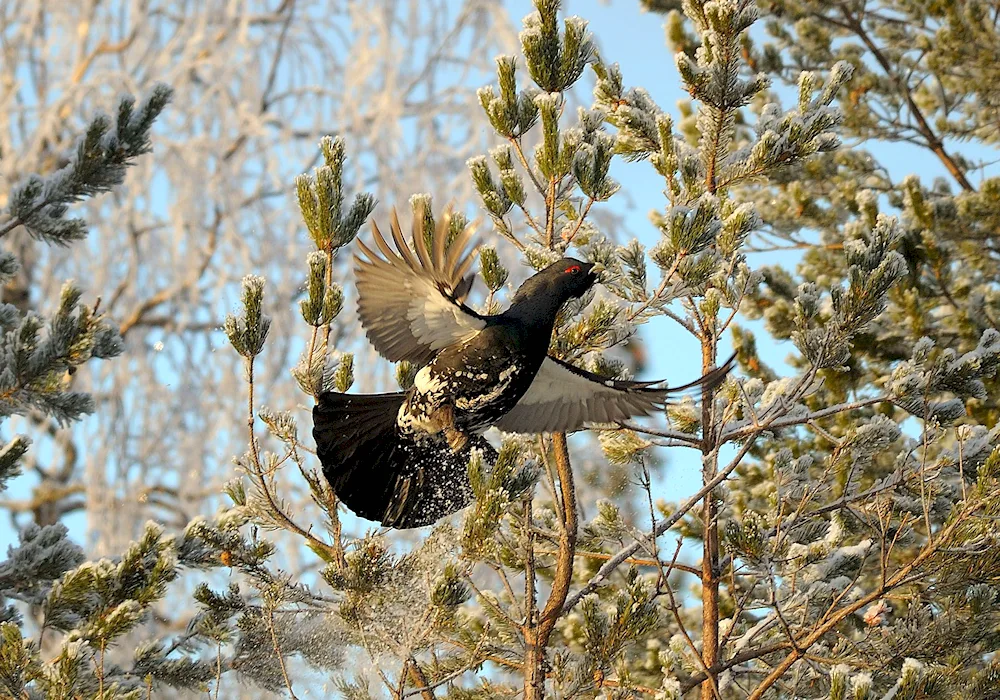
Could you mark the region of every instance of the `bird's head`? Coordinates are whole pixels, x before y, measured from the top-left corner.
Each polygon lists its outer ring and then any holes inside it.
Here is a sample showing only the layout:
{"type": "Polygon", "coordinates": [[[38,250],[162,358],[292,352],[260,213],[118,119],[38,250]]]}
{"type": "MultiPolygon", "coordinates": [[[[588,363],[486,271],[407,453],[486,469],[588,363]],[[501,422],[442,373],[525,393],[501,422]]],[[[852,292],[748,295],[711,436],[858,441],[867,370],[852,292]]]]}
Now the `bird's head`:
{"type": "Polygon", "coordinates": [[[566,257],[550,265],[525,281],[519,288],[513,300],[514,303],[527,298],[543,295],[551,299],[560,305],[570,299],[581,297],[598,279],[598,275],[605,268],[598,264],[585,262],[572,258],[566,257]]]}

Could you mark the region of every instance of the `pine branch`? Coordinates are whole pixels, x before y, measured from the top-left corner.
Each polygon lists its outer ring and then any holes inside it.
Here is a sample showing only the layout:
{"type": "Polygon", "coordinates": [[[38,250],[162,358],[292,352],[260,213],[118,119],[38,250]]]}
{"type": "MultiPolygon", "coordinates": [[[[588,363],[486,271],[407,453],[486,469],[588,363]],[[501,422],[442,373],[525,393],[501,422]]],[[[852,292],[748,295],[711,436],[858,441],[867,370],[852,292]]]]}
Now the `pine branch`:
{"type": "Polygon", "coordinates": [[[140,156],[151,151],[150,131],[154,121],[170,101],[172,90],[161,84],[154,87],[146,101],[134,110],[134,98],[127,96],[120,99],[114,128],[106,116],[101,115],[92,120],[68,165],[47,177],[31,176],[12,191],[7,209],[3,212],[4,222],[0,224],[0,239],[19,226],[24,226],[32,236],[50,243],[65,245],[86,235],[86,224],[80,219],[65,219],[69,204],[109,191],[123,182],[127,168],[140,156]]]}
{"type": "Polygon", "coordinates": [[[753,691],[747,700],[760,700],[767,691],[784,676],[793,663],[801,658],[805,652],[847,617],[885,596],[889,592],[913,581],[910,577],[920,566],[937,553],[940,548],[972,514],[973,510],[968,507],[931,541],[920,550],[919,554],[895,573],[890,579],[868,594],[830,614],[829,612],[806,634],[795,640],[795,645],[787,655],[753,691]]]}
{"type": "MultiPolygon", "coordinates": [[[[918,131],[926,141],[926,145],[941,161],[949,172],[965,191],[975,192],[975,188],[968,179],[964,171],[947,151],[943,142],[933,130],[915,100],[908,84],[898,76],[884,53],[874,42],[859,18],[855,17],[846,6],[841,8],[847,25],[862,41],[868,48],[886,75],[896,83],[911,113],[917,121],[918,131]]],[[[820,19],[826,19],[820,12],[820,19]]]]}
{"type": "MultiPolygon", "coordinates": [[[[563,608],[564,613],[569,612],[586,596],[595,590],[616,569],[642,547],[644,541],[650,537],[658,537],[675,525],[710,492],[725,481],[755,444],[752,438],[744,443],[724,469],[720,470],[693,495],[687,499],[669,516],[659,521],[647,536],[620,550],[600,568],[584,587],[567,598],[563,608]]],[[[797,383],[788,394],[795,397],[811,383],[811,372],[807,372],[797,383]]],[[[777,421],[781,414],[776,413],[768,420],[777,421]]],[[[764,430],[770,424],[765,421],[764,430]]]]}

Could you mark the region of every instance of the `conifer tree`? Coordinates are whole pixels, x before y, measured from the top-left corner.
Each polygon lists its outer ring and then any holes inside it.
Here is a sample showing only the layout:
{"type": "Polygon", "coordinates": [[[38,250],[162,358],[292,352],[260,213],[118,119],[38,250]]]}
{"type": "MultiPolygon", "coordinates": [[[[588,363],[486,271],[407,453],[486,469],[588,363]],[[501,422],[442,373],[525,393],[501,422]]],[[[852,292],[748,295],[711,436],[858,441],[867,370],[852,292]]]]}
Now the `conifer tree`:
{"type": "MultiPolygon", "coordinates": [[[[794,339],[797,286],[805,282],[831,292],[853,273],[844,261],[857,236],[857,221],[876,220],[878,208],[897,218],[897,248],[906,267],[885,298],[886,312],[853,340],[851,356],[838,373],[824,372],[823,385],[810,399],[811,407],[875,397],[881,388],[920,383],[911,372],[924,373],[919,399],[909,397],[816,423],[813,434],[779,435],[760,444],[753,456],[765,463],[789,448],[796,459],[808,453],[814,459],[856,439],[860,421],[878,419],[897,431],[900,444],[920,444],[920,462],[945,468],[944,475],[929,466],[918,497],[926,510],[922,537],[905,550],[916,553],[973,495],[962,478],[950,478],[945,465],[956,458],[967,482],[964,459],[970,438],[990,440],[996,419],[994,376],[990,372],[977,378],[984,383],[969,393],[936,383],[938,373],[969,361],[984,363],[979,354],[996,329],[996,268],[992,244],[997,207],[992,162],[990,67],[978,60],[1000,48],[995,12],[976,2],[906,5],[877,2],[845,3],[761,3],[764,31],[746,36],[742,44],[746,72],[763,71],[775,78],[773,100],[801,84],[800,74],[842,60],[853,66],[854,78],[834,98],[843,118],[837,132],[856,146],[831,152],[743,190],[765,222],[751,246],[758,250],[799,249],[804,252],[795,272],[770,265],[762,269],[764,283],[744,308],[750,318],[762,318],[768,333],[778,340],[794,339]],[[901,143],[914,160],[898,164],[880,144],[901,143]],[[927,177],[925,170],[940,170],[944,177],[927,177]]],[[[933,580],[907,593],[914,598],[904,604],[876,604],[863,621],[894,641],[857,665],[861,672],[875,669],[873,694],[904,670],[905,656],[927,665],[921,693],[983,693],[995,683],[996,670],[980,652],[994,644],[995,612],[992,604],[969,603],[933,580]],[[942,636],[941,631],[969,612],[973,604],[977,623],[968,636],[942,636]],[[949,654],[928,653],[937,644],[948,645],[949,654]],[[934,621],[916,633],[914,618],[934,621]]],[[[676,50],[692,55],[700,41],[692,23],[666,2],[655,9],[668,10],[668,36],[676,50]]],[[[892,452],[881,453],[865,470],[871,481],[899,478],[899,460],[888,461],[892,452]]],[[[878,518],[902,543],[908,534],[884,498],[878,518]]],[[[965,580],[969,588],[995,579],[986,550],[978,577],[965,580]]],[[[748,471],[760,489],[775,479],[755,468],[748,471]]],[[[775,371],[754,359],[754,370],[765,382],[775,371]]],[[[738,341],[753,348],[754,334],[741,328],[738,341]]],[[[857,512],[844,525],[858,526],[857,512]]],[[[969,601],[981,594],[964,589],[969,601]]]]}
{"type": "MultiPolygon", "coordinates": [[[[210,514],[221,504],[220,488],[230,477],[229,457],[240,449],[242,433],[230,430],[231,416],[243,407],[239,359],[226,351],[222,320],[248,269],[270,276],[269,312],[277,329],[294,326],[302,280],[292,273],[305,250],[305,238],[290,235],[300,220],[294,204],[294,177],[315,163],[317,141],[332,129],[350,139],[355,156],[348,177],[380,182],[380,196],[395,200],[422,186],[468,201],[475,193],[462,165],[480,149],[476,88],[492,71],[491,55],[514,45],[507,10],[497,0],[348,0],[334,4],[321,0],[201,0],[178,12],[172,0],[77,2],[21,0],[0,6],[0,36],[6,80],[0,82],[0,207],[26,172],[49,174],[63,166],[90,113],[110,105],[123,86],[144,95],[160,80],[175,89],[175,106],[158,125],[157,148],[129,169],[126,185],[116,195],[82,202],[90,227],[86,244],[52,248],[16,229],[3,239],[23,265],[0,290],[3,300],[27,312],[38,298],[56,297],[62,280],[70,278],[102,300],[101,312],[117,326],[128,351],[119,362],[101,363],[95,372],[74,374],[73,388],[92,394],[99,409],[67,431],[37,415],[23,430],[37,446],[25,457],[26,476],[0,503],[0,518],[43,525],[86,519],[88,551],[112,556],[142,534],[145,520],[154,519],[179,532],[196,513],[210,514]]],[[[298,390],[284,372],[297,361],[298,347],[273,344],[267,358],[272,401],[292,402],[298,390]]],[[[286,493],[293,502],[309,501],[306,488],[286,493]]],[[[360,374],[358,380],[373,385],[391,376],[360,374]]],[[[345,342],[358,326],[350,324],[334,330],[345,342]]]]}
{"type": "MultiPolygon", "coordinates": [[[[13,698],[149,698],[169,687],[197,691],[213,685],[217,692],[222,674],[233,671],[265,688],[284,688],[283,667],[273,649],[306,657],[313,668],[328,668],[340,662],[340,645],[314,646],[314,637],[338,638],[325,617],[299,609],[297,622],[276,636],[274,617],[281,603],[313,600],[307,590],[266,567],[275,547],[247,532],[248,509],[234,508],[211,520],[196,518],[180,533],[167,533],[161,525],[148,521],[141,537],[118,556],[91,561],[63,524],[29,525],[19,533],[19,543],[0,564],[0,695],[13,698]],[[173,583],[186,572],[219,569],[236,566],[253,592],[242,596],[238,585],[217,593],[204,581],[194,587],[194,599],[185,603],[187,630],[173,640],[151,638],[143,629],[173,583]],[[223,657],[222,644],[232,644],[231,652],[223,657]]],[[[93,359],[111,359],[123,352],[119,331],[102,317],[99,298],[90,306],[83,303],[84,291],[67,281],[48,319],[37,312],[22,312],[12,304],[0,304],[0,419],[39,414],[68,425],[95,409],[91,395],[69,389],[67,378],[93,359]]],[[[70,204],[110,191],[122,183],[126,169],[151,150],[150,129],[171,98],[172,90],[159,84],[141,105],[130,96],[120,99],[114,120],[102,115],[93,118],[64,166],[49,176],[27,175],[9,194],[7,207],[0,213],[0,239],[19,228],[50,245],[69,246],[87,236],[87,222],[71,215],[70,204]]],[[[0,448],[0,489],[18,473],[31,440],[18,434],[0,448]]],[[[13,275],[20,261],[5,252],[0,259],[4,276],[13,275]]],[[[234,484],[231,497],[239,505],[242,491],[234,484]]]]}
{"type": "MultiPolygon", "coordinates": [[[[32,523],[19,534],[20,543],[0,565],[0,690],[8,697],[124,697],[155,670],[157,651],[145,648],[128,670],[104,661],[108,648],[142,621],[151,603],[162,597],[166,585],[180,573],[175,542],[165,538],[162,528],[149,523],[145,536],[116,561],[86,562],[83,550],[69,536],[67,528],[60,523],[41,526],[32,523]],[[24,606],[32,612],[38,640],[24,637],[24,606]],[[49,653],[45,659],[38,653],[43,645],[49,653]]],[[[0,304],[0,419],[39,413],[66,425],[95,410],[92,396],[68,389],[66,378],[93,359],[110,359],[123,352],[119,333],[101,316],[98,298],[91,307],[83,303],[84,291],[67,281],[48,319],[35,312],[23,313],[11,303],[0,304]]],[[[50,245],[68,246],[87,236],[87,222],[69,215],[72,203],[107,192],[123,182],[126,169],[151,149],[150,129],[171,97],[171,90],[159,84],[140,106],[130,96],[120,99],[114,121],[102,114],[92,119],[65,166],[48,176],[28,175],[9,193],[7,206],[0,214],[0,239],[21,227],[31,236],[50,245]]],[[[30,439],[20,434],[7,441],[0,452],[0,489],[20,470],[20,461],[30,447],[30,439]]],[[[16,272],[20,261],[7,251],[0,260],[4,283],[16,272]]],[[[182,564],[196,563],[194,540],[184,538],[182,564]]],[[[197,677],[197,669],[184,669],[197,677]]]]}

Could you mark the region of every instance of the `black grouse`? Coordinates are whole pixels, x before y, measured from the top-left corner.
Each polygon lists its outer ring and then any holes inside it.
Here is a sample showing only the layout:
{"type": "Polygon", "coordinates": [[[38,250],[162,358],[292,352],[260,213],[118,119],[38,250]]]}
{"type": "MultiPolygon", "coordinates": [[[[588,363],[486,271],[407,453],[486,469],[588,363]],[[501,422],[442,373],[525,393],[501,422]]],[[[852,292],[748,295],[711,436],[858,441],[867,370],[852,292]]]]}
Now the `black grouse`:
{"type": "Polygon", "coordinates": [[[421,213],[415,214],[410,248],[393,210],[391,225],[394,251],[373,221],[374,240],[381,256],[359,240],[355,268],[359,315],[371,344],[390,362],[408,361],[421,366],[409,391],[370,395],[355,395],[330,392],[321,394],[314,409],[314,436],[323,470],[337,496],[357,515],[396,528],[422,527],[464,507],[473,499],[467,471],[471,450],[480,449],[487,463],[493,463],[497,452],[480,434],[492,426],[515,433],[569,432],[591,423],[609,424],[662,409],[671,393],[719,383],[730,369],[733,360],[691,384],[669,390],[658,383],[612,380],[583,370],[547,354],[557,313],[567,300],[580,297],[597,281],[599,269],[593,264],[565,257],[526,280],[518,289],[505,313],[482,316],[464,304],[475,276],[467,275],[477,251],[465,252],[472,235],[471,226],[449,243],[449,217],[443,217],[427,242],[421,213]]]}

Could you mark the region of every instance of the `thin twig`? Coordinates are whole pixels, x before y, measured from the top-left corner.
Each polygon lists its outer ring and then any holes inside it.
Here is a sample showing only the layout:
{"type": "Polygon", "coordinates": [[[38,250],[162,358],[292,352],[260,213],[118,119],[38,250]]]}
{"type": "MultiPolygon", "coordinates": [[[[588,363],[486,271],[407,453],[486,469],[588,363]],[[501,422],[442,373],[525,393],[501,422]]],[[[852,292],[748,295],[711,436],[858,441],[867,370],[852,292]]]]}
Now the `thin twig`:
{"type": "Polygon", "coordinates": [[[273,607],[270,605],[267,606],[268,626],[274,650],[276,654],[285,684],[292,700],[297,700],[296,696],[293,690],[292,683],[288,675],[283,656],[278,640],[276,630],[274,624],[273,607]]]}
{"type": "Polygon", "coordinates": [[[546,245],[549,249],[553,249],[553,244],[554,228],[556,216],[556,196],[557,180],[554,176],[549,178],[549,190],[546,199],[546,227],[545,231],[546,245]]]}
{"type": "Polygon", "coordinates": [[[222,667],[221,656],[222,658],[222,645],[220,640],[217,643],[216,677],[215,692],[215,700],[218,700],[221,685],[222,667]]]}
{"type": "MultiPolygon", "coordinates": [[[[917,130],[926,141],[925,145],[938,157],[963,190],[970,192],[976,191],[955,159],[947,152],[941,139],[933,130],[911,93],[909,85],[897,75],[889,61],[864,28],[861,19],[854,17],[845,5],[841,9],[847,24],[869,49],[877,62],[892,81],[896,83],[911,113],[917,122],[917,130]]],[[[832,21],[824,17],[828,21],[832,21]]]]}
{"type": "MultiPolygon", "coordinates": [[[[680,615],[677,603],[671,587],[668,582],[664,580],[663,587],[669,598],[670,602],[669,606],[681,633],[692,652],[693,656],[705,674],[706,678],[709,682],[713,693],[717,699],[721,699],[715,679],[708,666],[706,666],[698,649],[688,632],[680,615]]],[[[682,545],[682,541],[679,537],[673,557],[675,561],[679,553],[682,545]]]]}
{"type": "MultiPolygon", "coordinates": [[[[646,567],[663,567],[663,562],[653,559],[630,557],[625,560],[621,563],[637,566],[646,567]]],[[[607,561],[612,558],[613,555],[605,553],[577,550],[574,555],[578,557],[607,561]]],[[[680,563],[676,563],[672,565],[675,569],[700,576],[700,570],[692,566],[680,563]]],[[[557,555],[559,552],[552,550],[536,550],[536,554],[551,555],[557,555]]]]}
{"type": "MultiPolygon", "coordinates": [[[[675,512],[657,523],[654,533],[658,536],[673,526],[682,518],[707,494],[728,478],[755,444],[754,434],[750,439],[746,440],[732,460],[695,494],[684,502],[675,512]]],[[[641,547],[641,540],[622,549],[602,566],[584,587],[568,598],[563,610],[568,611],[574,607],[587,595],[598,587],[612,572],[641,547]]],[[[788,395],[794,400],[798,400],[812,382],[815,368],[811,368],[796,382],[788,395]]],[[[776,422],[781,414],[778,410],[779,406],[775,406],[775,410],[769,415],[762,415],[761,431],[768,429],[776,422]]],[[[784,405],[780,401],[775,404],[784,405]]]]}
{"type": "MultiPolygon", "coordinates": [[[[667,272],[663,274],[661,281],[657,288],[650,297],[636,308],[629,311],[627,315],[627,321],[632,322],[663,294],[670,280],[676,272],[680,263],[684,259],[685,255],[682,251],[677,256],[670,268],[667,272]]],[[[682,324],[690,330],[692,330],[687,324],[682,322],[682,324]]]]}
{"type": "Polygon", "coordinates": [[[305,539],[335,559],[337,553],[335,548],[319,539],[293,521],[280,507],[276,501],[267,480],[263,466],[260,460],[259,447],[255,436],[254,427],[254,357],[246,359],[247,365],[248,399],[247,407],[248,411],[247,425],[248,429],[253,472],[252,476],[257,483],[259,489],[266,499],[269,511],[277,520],[279,525],[305,539]]]}
{"type": "Polygon", "coordinates": [[[747,700],[760,700],[763,696],[807,650],[846,617],[880,599],[888,592],[911,581],[910,575],[933,555],[951,536],[972,512],[973,508],[966,508],[932,541],[928,542],[918,555],[909,563],[900,569],[886,584],[842,608],[797,641],[796,646],[751,693],[747,700]]]}
{"type": "Polygon", "coordinates": [[[585,219],[596,200],[592,197],[589,197],[579,216],[573,229],[567,234],[562,236],[564,241],[568,245],[571,243],[579,232],[585,219]]]}
{"type": "Polygon", "coordinates": [[[472,651],[469,663],[432,683],[428,683],[426,678],[416,666],[416,662],[411,658],[412,664],[411,668],[416,668],[423,681],[423,686],[411,690],[402,695],[403,698],[420,693],[426,700],[431,700],[435,697],[432,691],[437,688],[446,684],[481,665],[487,657],[481,655],[481,648],[485,642],[490,625],[487,623],[476,646],[472,651]]]}

